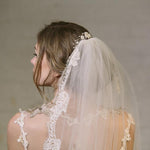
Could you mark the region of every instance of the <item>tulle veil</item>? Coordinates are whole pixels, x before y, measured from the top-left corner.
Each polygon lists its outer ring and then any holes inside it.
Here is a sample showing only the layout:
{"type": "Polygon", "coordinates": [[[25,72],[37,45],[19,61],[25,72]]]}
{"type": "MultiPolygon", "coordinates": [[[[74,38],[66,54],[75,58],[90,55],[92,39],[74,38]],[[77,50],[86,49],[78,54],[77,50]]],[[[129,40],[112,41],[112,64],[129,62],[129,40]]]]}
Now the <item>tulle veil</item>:
{"type": "Polygon", "coordinates": [[[68,59],[65,70],[59,80],[58,85],[58,90],[55,97],[51,103],[42,105],[42,111],[49,112],[50,119],[48,124],[49,136],[44,144],[44,149],[63,150],[140,150],[140,132],[137,101],[133,86],[128,74],[124,68],[119,62],[113,54],[111,50],[103,41],[96,37],[92,37],[87,39],[83,39],[76,45],[74,50],[68,59]]]}

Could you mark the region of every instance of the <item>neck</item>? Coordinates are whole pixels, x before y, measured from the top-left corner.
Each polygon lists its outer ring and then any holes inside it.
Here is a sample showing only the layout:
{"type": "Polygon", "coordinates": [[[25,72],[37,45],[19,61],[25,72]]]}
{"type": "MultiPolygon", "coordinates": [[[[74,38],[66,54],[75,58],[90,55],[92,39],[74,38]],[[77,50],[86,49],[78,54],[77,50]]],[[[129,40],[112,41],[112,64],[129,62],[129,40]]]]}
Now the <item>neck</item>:
{"type": "Polygon", "coordinates": [[[54,89],[54,97],[55,97],[58,90],[58,88],[54,89]]]}

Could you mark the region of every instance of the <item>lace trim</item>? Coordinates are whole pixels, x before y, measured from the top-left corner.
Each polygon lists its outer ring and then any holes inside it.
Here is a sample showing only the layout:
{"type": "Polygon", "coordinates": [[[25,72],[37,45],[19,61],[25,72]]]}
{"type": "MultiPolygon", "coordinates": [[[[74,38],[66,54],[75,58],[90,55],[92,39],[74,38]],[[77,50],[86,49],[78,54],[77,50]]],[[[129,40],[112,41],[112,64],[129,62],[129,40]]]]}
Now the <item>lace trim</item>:
{"type": "MultiPolygon", "coordinates": [[[[120,111],[118,110],[111,110],[111,111],[107,109],[106,109],[102,108],[104,109],[98,110],[97,109],[96,114],[91,114],[91,113],[86,117],[82,120],[82,122],[85,122],[87,123],[85,124],[90,124],[92,120],[96,117],[100,115],[104,120],[106,120],[108,116],[109,113],[111,112],[120,114],[120,111]]],[[[62,113],[61,117],[65,118],[68,125],[71,126],[75,124],[80,124],[81,123],[81,120],[80,122],[77,118],[70,117],[70,116],[66,114],[64,116],[62,113]]]]}
{"type": "Polygon", "coordinates": [[[46,150],[60,150],[61,142],[61,140],[56,138],[55,129],[57,119],[58,119],[62,112],[66,112],[69,101],[69,96],[67,92],[65,91],[64,90],[65,85],[68,77],[70,73],[72,67],[74,67],[78,65],[78,62],[77,62],[80,58],[80,54],[78,46],[78,44],[75,48],[75,49],[69,57],[67,61],[67,66],[63,72],[58,84],[59,84],[59,91],[57,95],[54,100],[55,100],[56,105],[52,106],[54,107],[49,108],[49,110],[45,107],[42,108],[42,112],[47,112],[51,114],[50,116],[50,120],[48,124],[47,123],[48,128],[48,132],[49,136],[47,140],[45,142],[43,146],[43,149],[46,150]]]}
{"type": "Polygon", "coordinates": [[[24,150],[27,150],[28,144],[29,144],[26,138],[27,133],[26,132],[25,133],[23,129],[24,125],[24,121],[23,123],[24,117],[27,115],[23,113],[26,111],[22,111],[20,107],[19,109],[19,113],[20,111],[21,115],[18,119],[13,122],[16,123],[20,126],[21,132],[21,133],[18,139],[17,138],[17,142],[21,142],[24,148],[24,150]]]}
{"type": "Polygon", "coordinates": [[[135,123],[131,115],[131,114],[128,113],[129,120],[128,118],[127,122],[128,120],[128,125],[124,132],[124,138],[122,138],[121,142],[122,140],[122,146],[120,150],[126,150],[127,147],[126,142],[131,140],[130,133],[129,132],[131,124],[135,124],[135,123]]]}
{"type": "MultiPolygon", "coordinates": [[[[48,128],[48,132],[49,136],[45,142],[43,146],[43,150],[60,150],[61,142],[61,140],[56,138],[55,130],[56,122],[59,116],[61,115],[62,111],[66,112],[67,106],[69,101],[69,97],[67,93],[68,92],[63,91],[62,90],[56,98],[57,99],[56,104],[56,105],[49,109],[50,113],[51,113],[50,117],[50,121],[47,124],[48,128]]],[[[45,107],[46,111],[48,110],[45,107]]]]}
{"type": "MultiPolygon", "coordinates": [[[[104,110],[99,111],[97,110],[96,114],[90,114],[81,121],[83,122],[90,123],[93,119],[94,118],[98,116],[99,115],[101,115],[103,119],[107,119],[107,112],[108,111],[104,110]]],[[[68,116],[70,115],[63,115],[62,113],[61,117],[65,118],[67,122],[68,125],[71,126],[75,124],[79,124],[82,122],[77,119],[79,118],[75,118],[68,116]]]]}

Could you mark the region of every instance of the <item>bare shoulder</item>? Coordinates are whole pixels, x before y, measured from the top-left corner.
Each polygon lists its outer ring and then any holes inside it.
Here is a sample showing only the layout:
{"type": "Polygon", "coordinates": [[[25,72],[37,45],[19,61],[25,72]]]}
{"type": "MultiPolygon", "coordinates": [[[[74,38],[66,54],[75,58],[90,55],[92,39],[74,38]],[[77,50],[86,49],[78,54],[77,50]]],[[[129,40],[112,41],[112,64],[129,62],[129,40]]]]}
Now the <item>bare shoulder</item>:
{"type": "Polygon", "coordinates": [[[43,150],[43,145],[48,136],[48,128],[47,124],[49,120],[49,117],[44,114],[38,114],[32,118],[31,119],[29,112],[27,116],[24,120],[24,129],[27,133],[27,139],[29,143],[29,150],[35,149],[38,150],[43,150]]]}
{"type": "Polygon", "coordinates": [[[124,118],[125,116],[125,122],[126,124],[125,129],[123,125],[122,126],[123,122],[123,118],[121,116],[120,121],[120,125],[121,129],[122,129],[125,131],[123,132],[124,134],[122,141],[123,140],[125,139],[127,143],[126,142],[127,148],[127,149],[132,150],[133,148],[134,142],[135,128],[135,122],[134,118],[130,113],[125,111],[124,115],[125,114],[124,118]],[[130,137],[130,140],[127,138],[130,137]]]}
{"type": "Polygon", "coordinates": [[[36,131],[35,132],[40,131],[38,130],[45,132],[43,131],[47,131],[47,127],[46,129],[47,125],[48,120],[49,122],[49,117],[44,114],[40,113],[42,114],[38,114],[33,117],[30,117],[30,113],[25,112],[27,113],[27,115],[24,120],[25,124],[24,126],[27,130],[31,130],[31,132],[32,132],[36,131]]]}
{"type": "Polygon", "coordinates": [[[8,150],[23,150],[23,146],[22,148],[21,144],[18,143],[17,140],[20,134],[20,129],[17,124],[14,123],[15,120],[20,117],[21,113],[19,112],[15,114],[9,121],[7,127],[7,144],[8,150]]]}
{"type": "MultiPolygon", "coordinates": [[[[116,118],[115,118],[118,123],[116,123],[116,128],[117,128],[119,132],[117,133],[119,133],[118,136],[119,137],[118,140],[119,146],[123,146],[122,144],[122,140],[126,140],[127,149],[132,150],[133,148],[134,142],[135,126],[135,121],[133,117],[129,112],[125,111],[121,111],[120,113],[116,113],[116,118]],[[130,136],[130,140],[127,140],[128,137],[126,136],[130,136]],[[120,142],[121,140],[121,144],[120,142]]],[[[110,118],[113,119],[113,117],[110,118]]]]}
{"type": "MultiPolygon", "coordinates": [[[[43,143],[48,135],[47,124],[49,117],[43,114],[38,114],[32,118],[30,117],[30,113],[27,113],[26,111],[26,116],[25,116],[23,121],[24,123],[23,129],[27,134],[26,138],[29,144],[29,149],[35,149],[39,150],[43,148],[42,147],[43,143]],[[39,138],[40,136],[40,140],[39,138]]],[[[24,149],[22,143],[18,142],[17,141],[21,133],[20,126],[17,124],[13,122],[17,120],[17,119],[21,117],[21,113],[19,112],[18,112],[10,119],[8,123],[7,134],[7,140],[8,150],[22,150],[24,149]]]]}

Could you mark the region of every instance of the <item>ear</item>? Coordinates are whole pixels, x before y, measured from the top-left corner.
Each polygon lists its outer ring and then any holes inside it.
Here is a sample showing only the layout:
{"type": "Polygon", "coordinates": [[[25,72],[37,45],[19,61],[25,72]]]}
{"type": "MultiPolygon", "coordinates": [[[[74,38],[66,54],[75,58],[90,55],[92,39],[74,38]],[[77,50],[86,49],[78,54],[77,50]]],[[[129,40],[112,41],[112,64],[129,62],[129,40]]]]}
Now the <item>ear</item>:
{"type": "Polygon", "coordinates": [[[54,72],[54,77],[56,78],[58,78],[62,75],[60,73],[54,72]]]}

